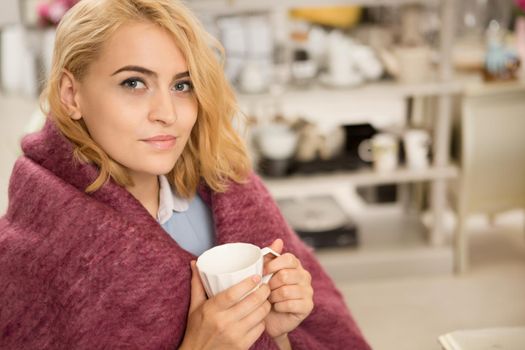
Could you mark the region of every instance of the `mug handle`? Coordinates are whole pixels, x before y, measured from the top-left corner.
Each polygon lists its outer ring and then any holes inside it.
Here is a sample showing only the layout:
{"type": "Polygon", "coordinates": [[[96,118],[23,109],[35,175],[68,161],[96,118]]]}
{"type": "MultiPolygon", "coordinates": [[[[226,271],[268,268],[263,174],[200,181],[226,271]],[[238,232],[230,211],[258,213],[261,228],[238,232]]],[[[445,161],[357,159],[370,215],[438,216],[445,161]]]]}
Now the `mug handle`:
{"type": "MultiPolygon", "coordinates": [[[[271,254],[277,257],[281,255],[270,248],[268,247],[266,247],[261,249],[261,253],[262,257],[263,257],[268,254],[271,254]]],[[[263,283],[267,284],[273,275],[273,273],[269,274],[262,276],[262,283],[263,283]]]]}
{"type": "Polygon", "coordinates": [[[362,161],[368,162],[372,162],[375,160],[373,159],[372,146],[371,139],[364,139],[358,146],[357,152],[359,157],[362,161]]]}

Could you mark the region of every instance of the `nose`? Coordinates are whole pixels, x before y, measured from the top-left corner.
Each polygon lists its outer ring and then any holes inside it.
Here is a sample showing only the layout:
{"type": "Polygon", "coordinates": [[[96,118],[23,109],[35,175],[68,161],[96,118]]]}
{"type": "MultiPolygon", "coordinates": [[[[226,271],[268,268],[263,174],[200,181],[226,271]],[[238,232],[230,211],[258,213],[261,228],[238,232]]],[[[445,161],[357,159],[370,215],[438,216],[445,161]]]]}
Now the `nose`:
{"type": "Polygon", "coordinates": [[[174,123],[177,119],[176,107],[170,92],[168,91],[158,91],[151,100],[150,112],[148,117],[150,121],[155,122],[159,122],[163,124],[169,125],[174,123]]]}

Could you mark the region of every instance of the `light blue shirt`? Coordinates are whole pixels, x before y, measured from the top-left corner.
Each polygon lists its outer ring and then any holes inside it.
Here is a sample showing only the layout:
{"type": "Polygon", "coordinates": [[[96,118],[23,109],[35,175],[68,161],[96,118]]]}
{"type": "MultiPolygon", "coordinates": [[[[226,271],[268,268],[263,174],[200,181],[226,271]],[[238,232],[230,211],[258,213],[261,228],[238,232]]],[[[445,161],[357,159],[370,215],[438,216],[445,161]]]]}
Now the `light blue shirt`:
{"type": "Polygon", "coordinates": [[[197,256],[213,246],[215,235],[212,214],[208,207],[198,195],[188,200],[180,197],[173,190],[166,177],[161,175],[159,179],[160,190],[159,195],[159,209],[157,215],[157,220],[169,235],[184,249],[197,256]]]}

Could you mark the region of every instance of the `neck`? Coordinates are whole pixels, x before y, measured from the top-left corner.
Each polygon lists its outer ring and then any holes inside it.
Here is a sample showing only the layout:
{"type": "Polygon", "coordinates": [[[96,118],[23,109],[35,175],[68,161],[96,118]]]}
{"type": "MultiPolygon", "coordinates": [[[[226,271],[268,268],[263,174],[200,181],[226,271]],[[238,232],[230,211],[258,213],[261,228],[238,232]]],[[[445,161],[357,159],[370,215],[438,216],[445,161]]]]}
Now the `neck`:
{"type": "Polygon", "coordinates": [[[126,188],[146,209],[154,218],[157,218],[157,214],[159,205],[159,184],[157,175],[132,173],[131,175],[134,185],[126,188]]]}

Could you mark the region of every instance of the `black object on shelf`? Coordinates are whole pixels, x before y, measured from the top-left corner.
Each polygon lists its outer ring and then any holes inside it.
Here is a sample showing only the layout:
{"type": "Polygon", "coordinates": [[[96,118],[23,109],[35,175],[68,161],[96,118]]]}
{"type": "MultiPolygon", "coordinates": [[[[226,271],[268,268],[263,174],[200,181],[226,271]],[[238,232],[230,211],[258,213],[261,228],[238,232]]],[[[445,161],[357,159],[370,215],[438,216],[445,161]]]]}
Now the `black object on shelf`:
{"type": "Polygon", "coordinates": [[[297,233],[302,240],[308,245],[316,249],[340,247],[352,247],[358,245],[357,227],[354,225],[349,225],[346,227],[342,227],[337,229],[320,232],[307,232],[296,230],[297,233]]]}
{"type": "Polygon", "coordinates": [[[385,185],[363,186],[358,186],[356,189],[357,194],[368,204],[374,204],[393,203],[397,201],[397,194],[398,188],[397,184],[383,184],[385,185]]]}
{"type": "Polygon", "coordinates": [[[293,161],[290,168],[290,173],[311,174],[323,172],[328,172],[340,170],[355,170],[362,167],[362,162],[358,159],[351,155],[343,154],[334,158],[326,160],[318,159],[306,162],[297,161],[293,161]]]}
{"type": "Polygon", "coordinates": [[[353,157],[362,165],[370,166],[373,163],[366,161],[362,160],[359,156],[359,147],[362,142],[373,137],[378,131],[372,125],[368,123],[363,123],[365,124],[344,125],[346,137],[345,153],[349,156],[353,157]]]}
{"type": "Polygon", "coordinates": [[[332,196],[326,195],[321,196],[314,196],[298,199],[292,198],[279,200],[278,204],[284,216],[290,225],[304,242],[314,248],[350,247],[358,245],[358,230],[355,224],[335,200],[332,196]]]}
{"type": "Polygon", "coordinates": [[[259,171],[266,176],[271,177],[281,177],[289,175],[293,172],[292,169],[292,159],[283,159],[277,160],[265,158],[261,158],[258,165],[259,171]]]}

